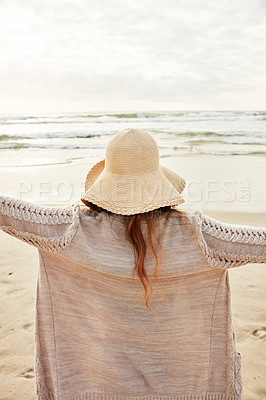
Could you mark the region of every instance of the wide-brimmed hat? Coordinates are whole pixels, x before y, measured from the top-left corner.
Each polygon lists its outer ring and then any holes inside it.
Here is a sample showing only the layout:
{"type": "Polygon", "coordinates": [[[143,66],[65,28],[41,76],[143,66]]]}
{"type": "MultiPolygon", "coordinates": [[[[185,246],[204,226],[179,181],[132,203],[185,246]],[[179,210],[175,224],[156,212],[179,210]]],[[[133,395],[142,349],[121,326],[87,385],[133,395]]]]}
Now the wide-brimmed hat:
{"type": "Polygon", "coordinates": [[[173,205],[179,205],[185,202],[181,194],[184,189],[186,184],[185,180],[176,173],[159,163],[159,148],[157,143],[153,137],[145,130],[129,128],[121,131],[111,138],[106,147],[105,152],[105,158],[96,163],[89,171],[86,177],[85,186],[85,194],[81,197],[81,201],[86,205],[90,202],[113,213],[125,215],[129,215],[147,212],[164,206],[173,205]]]}

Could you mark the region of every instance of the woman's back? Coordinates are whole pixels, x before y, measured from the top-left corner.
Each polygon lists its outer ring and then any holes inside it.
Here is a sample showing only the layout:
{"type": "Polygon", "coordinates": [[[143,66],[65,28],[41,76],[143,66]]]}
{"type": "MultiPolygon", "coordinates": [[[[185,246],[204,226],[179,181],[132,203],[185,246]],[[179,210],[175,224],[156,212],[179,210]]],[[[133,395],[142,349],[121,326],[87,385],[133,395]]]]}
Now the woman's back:
{"type": "MultiPolygon", "coordinates": [[[[102,212],[98,213],[78,204],[63,208],[54,209],[34,206],[28,202],[15,201],[11,198],[1,197],[1,229],[37,247],[40,255],[40,265],[37,285],[35,326],[36,330],[36,386],[39,397],[66,399],[112,399],[136,397],[141,398],[208,399],[239,399],[241,392],[241,357],[236,348],[234,331],[231,320],[230,293],[227,268],[243,265],[249,262],[266,262],[266,229],[225,224],[203,215],[200,211],[185,213],[192,225],[191,229],[174,209],[167,218],[163,215],[156,219],[157,234],[164,251],[158,276],[165,291],[164,298],[162,289],[153,276],[155,262],[153,252],[148,247],[145,260],[145,267],[154,291],[149,304],[159,318],[157,320],[142,302],[143,288],[137,276],[132,277],[135,260],[133,248],[125,237],[125,216],[102,212]]],[[[145,238],[147,226],[144,219],[141,224],[145,238]]]]}

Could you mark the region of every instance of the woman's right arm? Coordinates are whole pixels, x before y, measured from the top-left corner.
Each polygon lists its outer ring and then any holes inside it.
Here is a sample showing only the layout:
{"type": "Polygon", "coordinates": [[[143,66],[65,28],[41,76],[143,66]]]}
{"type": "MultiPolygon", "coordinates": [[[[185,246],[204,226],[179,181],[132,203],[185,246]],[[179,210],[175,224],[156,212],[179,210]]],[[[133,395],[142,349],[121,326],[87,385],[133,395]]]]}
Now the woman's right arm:
{"type": "Polygon", "coordinates": [[[21,200],[8,196],[0,196],[0,229],[5,232],[21,240],[42,250],[53,252],[60,252],[64,250],[70,242],[77,231],[79,220],[79,206],[76,202],[69,206],[61,207],[49,207],[41,205],[37,205],[31,202],[21,200]]]}
{"type": "Polygon", "coordinates": [[[213,267],[222,268],[232,268],[244,265],[250,263],[266,263],[266,228],[243,225],[230,224],[222,222],[205,215],[200,211],[198,209],[195,213],[197,219],[198,231],[200,237],[199,244],[207,262],[213,267]]]}

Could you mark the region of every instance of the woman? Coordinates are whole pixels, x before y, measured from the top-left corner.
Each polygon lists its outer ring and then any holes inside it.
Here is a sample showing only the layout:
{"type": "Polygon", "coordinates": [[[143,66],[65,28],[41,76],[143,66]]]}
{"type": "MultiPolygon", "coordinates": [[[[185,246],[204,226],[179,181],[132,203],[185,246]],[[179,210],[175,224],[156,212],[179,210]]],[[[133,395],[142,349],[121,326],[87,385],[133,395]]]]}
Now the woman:
{"type": "Polygon", "coordinates": [[[187,212],[177,209],[184,201],[181,194],[185,186],[185,180],[160,164],[158,145],[151,135],[142,130],[124,129],[111,139],[106,148],[105,159],[97,163],[88,173],[81,205],[77,202],[70,206],[57,208],[37,206],[32,203],[4,196],[0,197],[0,224],[2,230],[38,248],[40,261],[38,273],[35,316],[35,357],[36,391],[39,399],[84,400],[170,399],[175,400],[232,400],[241,399],[242,386],[241,375],[241,354],[237,351],[231,313],[228,269],[252,262],[266,263],[266,228],[261,228],[223,223],[205,215],[201,211],[187,212]]]}

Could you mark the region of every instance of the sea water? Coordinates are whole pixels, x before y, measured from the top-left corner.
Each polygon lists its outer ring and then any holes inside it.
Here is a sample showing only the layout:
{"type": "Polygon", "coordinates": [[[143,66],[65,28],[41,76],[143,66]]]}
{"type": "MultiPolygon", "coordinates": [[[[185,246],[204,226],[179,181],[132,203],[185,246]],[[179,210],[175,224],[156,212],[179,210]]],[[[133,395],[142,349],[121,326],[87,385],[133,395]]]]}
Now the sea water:
{"type": "Polygon", "coordinates": [[[123,129],[128,128],[136,128],[146,130],[153,135],[158,142],[161,158],[180,155],[219,155],[230,156],[241,155],[261,157],[266,156],[266,112],[258,111],[223,111],[167,112],[135,112],[61,113],[17,115],[0,114],[0,167],[70,163],[91,155],[94,159],[103,155],[104,148],[111,137],[123,129]]]}

